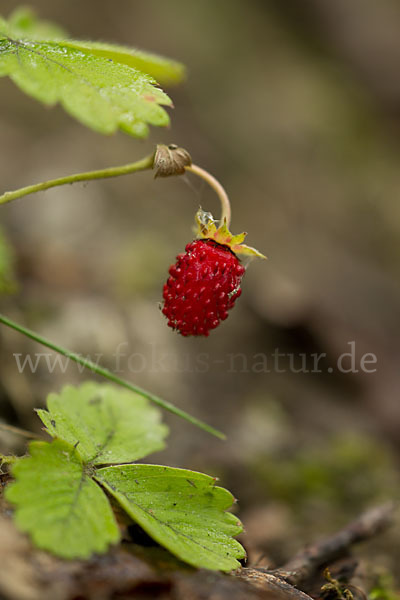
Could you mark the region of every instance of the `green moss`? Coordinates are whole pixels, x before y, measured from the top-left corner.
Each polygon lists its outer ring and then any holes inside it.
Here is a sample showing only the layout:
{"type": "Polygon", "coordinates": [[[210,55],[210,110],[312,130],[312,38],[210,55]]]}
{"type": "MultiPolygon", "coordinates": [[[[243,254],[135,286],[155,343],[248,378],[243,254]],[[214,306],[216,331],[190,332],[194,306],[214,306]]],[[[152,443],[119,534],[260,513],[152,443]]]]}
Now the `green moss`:
{"type": "Polygon", "coordinates": [[[393,578],[391,574],[385,571],[378,574],[374,583],[368,595],[368,600],[400,600],[400,595],[399,591],[395,590],[393,578]]]}
{"type": "Polygon", "coordinates": [[[389,451],[377,441],[362,435],[340,434],[310,447],[299,450],[293,448],[284,456],[269,457],[267,462],[264,457],[254,465],[256,475],[266,489],[269,496],[295,507],[303,506],[315,500],[345,511],[363,507],[373,501],[391,497],[400,490],[400,481],[389,451]]]}

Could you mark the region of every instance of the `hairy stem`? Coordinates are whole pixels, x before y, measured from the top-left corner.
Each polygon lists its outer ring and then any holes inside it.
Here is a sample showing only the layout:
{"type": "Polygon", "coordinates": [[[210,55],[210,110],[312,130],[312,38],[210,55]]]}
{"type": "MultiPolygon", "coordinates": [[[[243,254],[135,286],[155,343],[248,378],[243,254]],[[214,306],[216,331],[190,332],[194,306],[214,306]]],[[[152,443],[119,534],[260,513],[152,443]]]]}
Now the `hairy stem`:
{"type": "Polygon", "coordinates": [[[4,204],[27,195],[46,190],[53,187],[85,181],[89,181],[99,179],[110,178],[133,173],[139,171],[153,169],[154,153],[136,162],[120,166],[70,175],[28,186],[12,191],[6,192],[0,196],[0,204],[4,204]]]}
{"type": "Polygon", "coordinates": [[[231,208],[229,198],[225,190],[218,180],[212,175],[207,171],[200,167],[194,164],[191,165],[185,167],[186,170],[191,172],[202,178],[205,181],[212,187],[217,194],[220,200],[222,209],[221,216],[221,224],[226,218],[226,224],[229,229],[231,218],[231,208]]]}
{"type": "MultiPolygon", "coordinates": [[[[8,203],[19,198],[55,187],[75,183],[115,177],[126,175],[136,172],[153,169],[154,165],[154,153],[153,153],[133,163],[120,166],[74,174],[23,187],[13,191],[6,192],[0,196],[0,205],[8,203]]],[[[220,199],[222,211],[221,214],[221,223],[226,219],[226,223],[229,229],[231,218],[231,210],[229,198],[224,188],[214,176],[199,166],[193,164],[183,167],[198,176],[208,183],[214,190],[220,199]]]]}
{"type": "Polygon", "coordinates": [[[151,393],[127,381],[120,378],[108,370],[77,354],[49,341],[38,334],[16,323],[10,319],[0,314],[0,322],[31,339],[41,344],[83,366],[93,372],[101,376],[118,385],[143,396],[169,412],[184,419],[192,424],[221,439],[227,438],[223,433],[194,417],[170,403],[151,393]]]}

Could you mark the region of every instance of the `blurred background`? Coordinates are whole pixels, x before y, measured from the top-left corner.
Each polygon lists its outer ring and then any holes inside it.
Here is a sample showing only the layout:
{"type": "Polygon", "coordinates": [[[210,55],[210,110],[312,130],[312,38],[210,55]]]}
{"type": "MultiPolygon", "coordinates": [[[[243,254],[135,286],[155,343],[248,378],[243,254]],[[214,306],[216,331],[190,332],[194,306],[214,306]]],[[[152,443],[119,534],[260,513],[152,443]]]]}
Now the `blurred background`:
{"type": "MultiPolygon", "coordinates": [[[[57,107],[49,110],[22,94],[8,79],[0,80],[1,192],[66,174],[130,162],[152,151],[156,143],[175,143],[189,149],[194,161],[217,176],[227,189],[233,205],[232,231],[248,231],[247,242],[269,256],[269,262],[253,261],[245,276],[242,296],[227,320],[206,339],[184,339],[170,330],[158,306],[169,266],[191,238],[194,214],[200,204],[218,216],[220,206],[212,191],[191,176],[154,181],[151,172],[53,190],[1,206],[2,253],[15,252],[16,293],[0,297],[1,311],[71,350],[84,354],[225,431],[229,440],[224,443],[167,414],[171,432],[168,449],[151,460],[217,474],[239,499],[239,513],[245,524],[250,563],[277,565],[306,543],[330,533],[371,505],[399,495],[400,359],[400,2],[396,0],[252,0],[86,1],[55,2],[38,0],[31,4],[42,17],[61,23],[73,37],[122,43],[168,56],[186,63],[189,76],[180,87],[166,89],[174,101],[171,129],[153,129],[148,140],[140,142],[121,133],[108,138],[86,129],[57,107]],[[314,373],[312,354],[325,354],[314,373]],[[337,360],[351,352],[342,362],[348,372],[340,372],[337,360]],[[368,370],[361,368],[362,356],[369,354],[368,370]]],[[[33,374],[28,367],[20,374],[15,355],[47,351],[4,327],[0,329],[0,408],[2,421],[38,432],[41,427],[31,408],[44,405],[47,393],[92,377],[72,365],[39,362],[33,374]]],[[[400,547],[398,527],[359,552],[374,557],[373,581],[389,581],[400,547]]],[[[19,436],[1,433],[0,452],[24,451],[19,436]]],[[[3,17],[19,5],[15,0],[1,1],[3,17]]]]}

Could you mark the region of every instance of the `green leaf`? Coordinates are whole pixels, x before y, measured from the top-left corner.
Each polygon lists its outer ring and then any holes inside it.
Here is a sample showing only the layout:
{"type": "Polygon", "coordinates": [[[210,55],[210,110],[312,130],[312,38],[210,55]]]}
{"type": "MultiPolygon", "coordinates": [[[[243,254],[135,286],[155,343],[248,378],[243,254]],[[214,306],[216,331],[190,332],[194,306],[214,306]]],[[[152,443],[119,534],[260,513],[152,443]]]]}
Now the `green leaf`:
{"type": "Polygon", "coordinates": [[[185,75],[185,68],[182,63],[151,53],[121,45],[99,42],[70,40],[66,31],[58,25],[51,22],[39,19],[34,11],[29,7],[20,7],[11,14],[8,20],[13,36],[17,38],[28,38],[38,40],[64,40],[65,45],[87,52],[130,66],[151,76],[159,83],[169,85],[181,82],[185,75]]]}
{"type": "Polygon", "coordinates": [[[84,51],[130,66],[151,76],[158,82],[165,85],[172,85],[181,82],[185,76],[185,68],[182,63],[153,54],[136,49],[114,44],[108,44],[100,42],[78,41],[73,41],[67,40],[65,45],[84,51]]]}
{"type": "Polygon", "coordinates": [[[168,432],[168,428],[160,422],[160,411],[151,406],[145,398],[134,393],[110,385],[87,382],[78,387],[68,386],[63,388],[60,394],[50,394],[47,399],[48,410],[37,410],[38,414],[50,435],[64,440],[75,447],[82,460],[93,465],[132,462],[164,447],[163,441],[168,432]]]}
{"type": "Polygon", "coordinates": [[[228,491],[215,485],[215,481],[212,477],[188,470],[152,465],[124,465],[103,468],[96,471],[95,477],[115,498],[129,515],[154,539],[184,561],[194,566],[215,570],[230,571],[241,566],[237,559],[245,557],[245,549],[232,537],[242,532],[242,526],[237,517],[225,511],[232,505],[234,498],[228,491]]]}
{"type": "Polygon", "coordinates": [[[6,488],[6,499],[16,506],[15,521],[19,529],[30,534],[34,542],[38,547],[56,554],[64,558],[87,558],[94,552],[103,553],[109,545],[119,541],[119,530],[108,500],[102,490],[86,473],[79,456],[73,447],[59,439],[50,444],[36,441],[30,444],[30,457],[20,459],[11,469],[17,481],[6,488]]]}
{"type": "Polygon", "coordinates": [[[0,229],[0,294],[9,293],[13,293],[16,289],[16,283],[13,269],[14,257],[14,253],[12,248],[0,229]]]}
{"type": "Polygon", "coordinates": [[[0,17],[0,76],[9,76],[24,92],[49,106],[60,103],[67,112],[86,125],[103,134],[110,134],[120,129],[134,136],[145,137],[149,130],[148,125],[165,126],[169,124],[169,116],[161,105],[172,106],[171,99],[157,85],[151,74],[155,74],[163,81],[178,81],[183,75],[183,67],[174,61],[119,46],[57,39],[63,34],[62,30],[50,23],[39,21],[27,10],[12,15],[8,23],[0,17]]]}

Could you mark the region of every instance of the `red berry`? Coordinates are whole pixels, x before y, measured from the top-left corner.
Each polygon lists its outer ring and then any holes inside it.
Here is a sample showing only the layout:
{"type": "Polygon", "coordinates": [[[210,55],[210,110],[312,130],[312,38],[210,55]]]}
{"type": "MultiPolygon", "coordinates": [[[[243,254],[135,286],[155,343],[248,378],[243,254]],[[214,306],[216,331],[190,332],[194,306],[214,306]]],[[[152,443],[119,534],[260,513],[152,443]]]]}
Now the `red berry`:
{"type": "Polygon", "coordinates": [[[237,257],[228,246],[220,244],[210,239],[203,239],[194,241],[186,246],[186,254],[178,254],[176,264],[171,266],[169,270],[170,276],[163,289],[164,304],[162,312],[168,320],[168,325],[174,329],[178,330],[183,336],[198,335],[208,336],[210,330],[218,326],[221,321],[227,318],[228,312],[234,305],[236,300],[241,294],[240,284],[245,270],[237,257]]]}

